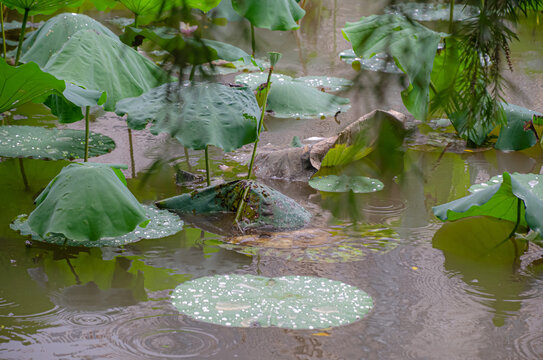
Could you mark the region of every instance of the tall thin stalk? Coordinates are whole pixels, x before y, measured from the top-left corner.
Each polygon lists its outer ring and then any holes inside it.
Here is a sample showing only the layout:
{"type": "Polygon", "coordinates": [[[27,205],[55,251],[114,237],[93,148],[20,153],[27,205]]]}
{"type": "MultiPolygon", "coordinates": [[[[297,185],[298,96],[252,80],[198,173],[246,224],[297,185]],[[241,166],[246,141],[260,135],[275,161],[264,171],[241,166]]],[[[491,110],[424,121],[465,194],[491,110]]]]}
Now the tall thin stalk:
{"type": "Polygon", "coordinates": [[[86,106],[85,117],[85,145],[84,158],[84,162],[87,162],[88,160],[89,144],[89,126],[90,128],[89,120],[89,116],[90,106],[86,106]]]}
{"type": "Polygon", "coordinates": [[[30,9],[26,8],[24,14],[22,24],[17,51],[15,61],[15,66],[19,65],[18,64],[21,53],[23,41],[24,41],[24,38],[29,11],[30,9]]]}
{"type": "Polygon", "coordinates": [[[255,50],[256,46],[255,33],[254,27],[252,23],[251,24],[251,39],[252,53],[252,57],[255,58],[255,50]]]}
{"type": "Polygon", "coordinates": [[[454,10],[455,2],[454,0],[450,0],[450,5],[449,24],[449,33],[452,34],[454,30],[454,10]]]}
{"type": "Polygon", "coordinates": [[[3,10],[4,6],[1,2],[0,5],[0,23],[2,36],[3,46],[3,55],[4,59],[7,59],[7,54],[6,56],[7,51],[6,46],[6,39],[4,25],[4,15],[3,10]]]}
{"type": "Polygon", "coordinates": [[[134,154],[133,139],[131,130],[128,126],[128,133],[129,147],[131,166],[131,174],[132,178],[135,178],[136,176],[136,170],[134,154]]]}
{"type": "Polygon", "coordinates": [[[206,177],[207,185],[209,186],[211,185],[210,176],[209,158],[208,149],[209,145],[206,145],[205,150],[205,161],[206,173],[206,177]]]}

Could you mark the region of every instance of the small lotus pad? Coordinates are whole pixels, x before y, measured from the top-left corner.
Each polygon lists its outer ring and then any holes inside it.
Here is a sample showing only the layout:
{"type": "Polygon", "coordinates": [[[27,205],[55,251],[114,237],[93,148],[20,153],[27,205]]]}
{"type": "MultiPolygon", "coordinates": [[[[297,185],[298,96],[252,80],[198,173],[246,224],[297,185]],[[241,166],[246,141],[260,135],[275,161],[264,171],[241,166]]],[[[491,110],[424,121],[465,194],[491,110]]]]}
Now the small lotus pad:
{"type": "Polygon", "coordinates": [[[243,327],[268,327],[273,326],[296,329],[316,329],[349,324],[358,320],[367,314],[373,306],[372,298],[362,290],[338,281],[322,278],[303,276],[289,276],[270,278],[260,276],[231,274],[205,277],[183,283],[176,288],[172,295],[172,303],[182,313],[202,321],[228,326],[243,327]]]}
{"type": "Polygon", "coordinates": [[[350,176],[342,175],[340,176],[332,175],[326,176],[318,176],[309,180],[309,185],[315,189],[326,192],[347,192],[351,190],[356,193],[365,193],[380,191],[384,186],[382,182],[378,180],[362,176],[350,176]]]}

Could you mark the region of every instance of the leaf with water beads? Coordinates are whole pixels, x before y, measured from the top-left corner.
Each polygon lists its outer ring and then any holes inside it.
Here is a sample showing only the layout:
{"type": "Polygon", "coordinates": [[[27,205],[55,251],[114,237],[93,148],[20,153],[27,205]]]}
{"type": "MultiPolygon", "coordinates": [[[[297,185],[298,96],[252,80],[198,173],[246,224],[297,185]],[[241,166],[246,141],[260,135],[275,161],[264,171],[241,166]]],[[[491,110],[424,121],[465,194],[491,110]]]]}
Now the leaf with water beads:
{"type": "MultiPolygon", "coordinates": [[[[0,126],[0,156],[6,157],[44,159],[55,160],[84,158],[85,144],[85,133],[83,130],[47,128],[30,126],[20,126],[10,125],[8,126],[0,126]]],[[[115,148],[115,142],[110,138],[103,135],[91,132],[89,136],[89,157],[99,156],[107,153],[111,151],[115,148]]]]}
{"type": "Polygon", "coordinates": [[[352,191],[355,193],[367,193],[379,191],[384,187],[383,183],[379,180],[361,176],[351,176],[343,175],[339,176],[335,175],[328,175],[326,176],[318,176],[309,180],[309,185],[315,189],[326,192],[345,192],[352,191]]]}
{"type": "MultiPolygon", "coordinates": [[[[390,14],[404,16],[417,21],[449,21],[450,17],[450,4],[418,3],[399,3],[393,5],[387,6],[384,11],[386,14],[390,14]]],[[[462,21],[475,16],[479,15],[479,9],[476,7],[463,4],[458,4],[454,6],[453,17],[453,21],[462,21]]]]}
{"type": "Polygon", "coordinates": [[[320,329],[353,323],[366,315],[373,307],[372,298],[362,290],[347,284],[329,279],[306,276],[287,276],[272,278],[259,276],[230,274],[205,277],[183,283],[174,290],[171,301],[178,311],[197,320],[226,326],[243,327],[268,327],[272,326],[295,329],[320,329]]]}
{"type": "Polygon", "coordinates": [[[29,235],[35,240],[58,245],[74,246],[93,247],[120,246],[139,241],[143,239],[157,239],[173,235],[183,229],[183,222],[177,215],[173,214],[166,210],[160,210],[148,205],[143,205],[146,215],[150,220],[146,227],[137,226],[135,230],[124,235],[113,237],[106,237],[93,241],[75,241],[67,238],[60,234],[51,234],[48,236],[42,237],[31,230],[27,222],[28,218],[27,214],[19,215],[10,227],[14,230],[18,231],[23,235],[29,235]]]}

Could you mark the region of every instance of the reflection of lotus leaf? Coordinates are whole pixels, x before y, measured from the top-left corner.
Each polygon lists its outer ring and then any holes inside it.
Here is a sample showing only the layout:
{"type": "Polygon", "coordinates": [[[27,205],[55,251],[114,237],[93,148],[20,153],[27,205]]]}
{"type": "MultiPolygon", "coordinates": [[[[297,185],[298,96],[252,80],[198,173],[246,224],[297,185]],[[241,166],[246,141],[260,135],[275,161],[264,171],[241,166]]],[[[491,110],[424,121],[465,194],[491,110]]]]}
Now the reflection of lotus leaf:
{"type": "Polygon", "coordinates": [[[324,328],[349,324],[365,316],[373,306],[372,298],[363,291],[352,286],[329,279],[305,276],[288,276],[273,278],[249,275],[240,275],[232,274],[201,278],[181,284],[172,293],[172,303],[181,312],[198,320],[228,326],[245,327],[256,326],[265,327],[274,326],[286,328],[303,329],[324,328]]]}
{"type": "Polygon", "coordinates": [[[383,253],[391,250],[397,246],[399,235],[394,231],[388,228],[370,227],[354,234],[333,233],[318,229],[307,229],[290,232],[283,232],[255,235],[246,235],[228,239],[228,242],[220,246],[243,254],[278,257],[291,261],[333,263],[359,261],[367,254],[371,252],[383,253]]]}
{"type": "MultiPolygon", "coordinates": [[[[7,125],[0,127],[0,156],[7,157],[24,157],[38,159],[47,159],[54,160],[83,158],[85,147],[85,133],[83,130],[47,128],[28,126],[7,125]]],[[[115,148],[115,142],[110,138],[101,134],[89,133],[89,157],[99,156],[107,153],[115,148]]]]}
{"type": "Polygon", "coordinates": [[[249,187],[248,198],[245,208],[242,213],[242,220],[240,226],[246,230],[256,230],[275,231],[297,229],[307,225],[312,215],[292,199],[266,186],[254,181],[238,180],[177,196],[157,202],[157,206],[181,213],[210,214],[224,212],[236,212],[242,193],[249,187]]]}
{"type": "Polygon", "coordinates": [[[152,206],[143,205],[145,211],[145,215],[151,220],[145,228],[139,226],[131,232],[114,238],[104,238],[94,241],[75,241],[68,239],[60,234],[52,234],[43,238],[38,235],[29,228],[27,221],[27,214],[20,215],[10,226],[13,230],[20,231],[22,235],[31,235],[33,240],[36,240],[59,245],[93,247],[116,246],[120,246],[138,241],[142,239],[155,239],[170,236],[182,230],[183,222],[176,215],[164,210],[159,210],[152,206]]]}

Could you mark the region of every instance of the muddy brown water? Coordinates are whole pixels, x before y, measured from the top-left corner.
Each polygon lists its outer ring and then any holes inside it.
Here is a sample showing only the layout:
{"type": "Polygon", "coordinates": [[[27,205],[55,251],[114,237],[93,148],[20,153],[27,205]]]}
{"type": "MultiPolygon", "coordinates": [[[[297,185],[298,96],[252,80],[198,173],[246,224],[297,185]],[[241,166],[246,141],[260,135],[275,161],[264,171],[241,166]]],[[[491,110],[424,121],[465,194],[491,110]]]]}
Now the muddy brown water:
{"type": "MultiPolygon", "coordinates": [[[[520,152],[489,151],[458,154],[407,150],[402,172],[384,179],[384,191],[367,195],[323,195],[304,184],[268,179],[260,180],[301,202],[314,216],[308,234],[318,233],[316,245],[288,251],[279,247],[260,251],[224,246],[225,237],[187,225],[182,232],[167,238],[141,241],[121,248],[68,249],[36,242],[25,247],[25,239],[8,226],[18,214],[32,212],[32,200],[66,162],[26,160],[31,190],[22,188],[15,160],[5,159],[0,163],[1,178],[0,237],[2,244],[0,259],[2,282],[0,289],[0,357],[6,359],[437,359],[543,359],[543,274],[538,263],[543,251],[532,245],[518,266],[502,266],[448,255],[433,246],[435,234],[443,225],[431,213],[431,207],[466,195],[469,184],[484,181],[504,171],[540,173],[543,162],[540,147],[520,152]],[[200,322],[178,313],[168,300],[172,289],[180,282],[209,275],[230,273],[257,274],[266,276],[305,275],[324,277],[344,282],[369,292],[376,304],[368,316],[350,325],[321,330],[295,330],[276,328],[232,328],[200,322]],[[389,229],[395,236],[369,236],[368,229],[389,229]]],[[[353,78],[357,73],[337,58],[337,53],[349,47],[339,32],[344,23],[382,10],[383,4],[374,1],[309,1],[308,13],[298,33],[274,33],[256,29],[260,54],[273,49],[285,54],[278,69],[292,75],[327,75],[353,78]]],[[[375,107],[406,112],[399,97],[400,83],[398,76],[369,74],[363,75],[359,88],[348,93],[353,108],[339,116],[340,124],[331,119],[303,120],[267,119],[268,131],[262,135],[262,146],[286,147],[293,137],[330,136],[375,107]]],[[[188,190],[174,185],[172,168],[161,166],[148,176],[146,170],[157,160],[182,156],[182,147],[165,135],[154,137],[145,131],[135,132],[137,178],[129,178],[129,187],[141,202],[148,203],[188,190]]],[[[522,40],[511,48],[516,71],[506,75],[511,82],[507,95],[511,102],[541,111],[543,106],[542,28],[524,24],[518,29],[522,40]]],[[[91,129],[113,137],[118,145],[114,151],[92,161],[130,164],[125,123],[114,115],[97,113],[91,129]]],[[[225,156],[219,151],[212,151],[215,176],[229,179],[244,171],[234,160],[247,158],[248,148],[225,156]]],[[[41,105],[29,105],[18,110],[20,124],[55,125],[55,121],[41,105]]],[[[235,25],[211,33],[248,49],[247,32],[240,32],[235,25]]],[[[202,170],[203,161],[201,152],[190,151],[191,166],[202,170]]],[[[458,239],[476,239],[459,227],[458,239]]],[[[305,235],[293,232],[292,239],[282,233],[284,243],[305,235]]],[[[82,122],[70,126],[82,129],[82,122]]],[[[458,250],[469,253],[469,247],[458,250]]]]}

